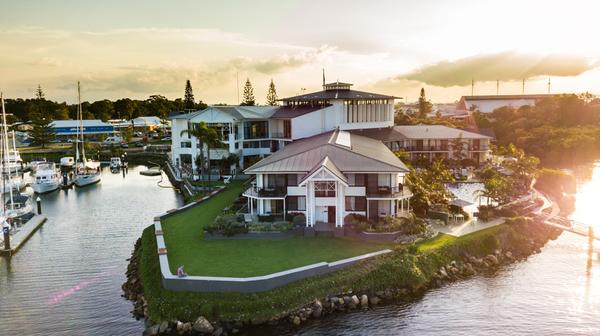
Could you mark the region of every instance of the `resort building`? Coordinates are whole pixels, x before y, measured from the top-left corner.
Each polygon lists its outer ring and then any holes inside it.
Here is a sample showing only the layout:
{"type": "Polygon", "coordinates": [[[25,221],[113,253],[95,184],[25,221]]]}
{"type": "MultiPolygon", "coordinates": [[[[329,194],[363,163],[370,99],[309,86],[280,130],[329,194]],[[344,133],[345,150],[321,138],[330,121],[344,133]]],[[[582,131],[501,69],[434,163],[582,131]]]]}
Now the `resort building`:
{"type": "Polygon", "coordinates": [[[409,189],[404,186],[404,178],[409,169],[380,141],[336,129],[325,133],[295,141],[245,170],[246,174],[255,175],[256,179],[251,187],[242,194],[248,198],[248,212],[253,215],[284,217],[287,213],[302,213],[306,216],[308,228],[320,226],[343,228],[346,216],[350,214],[360,214],[374,220],[388,216],[399,216],[406,213],[410,207],[409,200],[412,195],[409,189]]]}
{"type": "Polygon", "coordinates": [[[459,152],[452,146],[460,141],[462,144],[461,156],[478,164],[487,160],[490,152],[490,145],[491,137],[481,134],[440,125],[406,125],[375,129],[366,129],[354,131],[356,134],[368,137],[382,141],[393,152],[403,150],[409,153],[411,161],[422,159],[429,160],[429,161],[440,158],[445,159],[455,159],[459,152]]]}
{"type": "Polygon", "coordinates": [[[81,121],[75,120],[55,120],[50,123],[50,125],[58,137],[64,137],[75,136],[83,127],[83,135],[98,135],[100,134],[111,135],[115,133],[115,129],[113,125],[109,123],[104,122],[100,120],[85,120],[81,121]]]}
{"type": "Polygon", "coordinates": [[[520,95],[486,95],[462,96],[456,107],[458,110],[477,111],[484,113],[491,113],[496,109],[503,107],[509,107],[518,108],[524,106],[534,106],[539,101],[545,98],[555,96],[552,94],[524,94],[520,95]]]}
{"type": "Polygon", "coordinates": [[[239,157],[239,168],[247,167],[295,140],[312,136],[337,129],[344,130],[389,127],[394,125],[394,96],[352,90],[349,83],[336,82],[328,84],[323,83],[324,90],[282,99],[283,106],[211,106],[204,110],[170,116],[172,123],[172,145],[171,160],[174,168],[193,172],[197,171],[196,158],[200,153],[198,140],[187,134],[181,135],[182,131],[193,128],[198,123],[203,122],[217,130],[223,143],[222,148],[212,149],[210,155],[211,160],[220,160],[234,153],[239,157]]]}

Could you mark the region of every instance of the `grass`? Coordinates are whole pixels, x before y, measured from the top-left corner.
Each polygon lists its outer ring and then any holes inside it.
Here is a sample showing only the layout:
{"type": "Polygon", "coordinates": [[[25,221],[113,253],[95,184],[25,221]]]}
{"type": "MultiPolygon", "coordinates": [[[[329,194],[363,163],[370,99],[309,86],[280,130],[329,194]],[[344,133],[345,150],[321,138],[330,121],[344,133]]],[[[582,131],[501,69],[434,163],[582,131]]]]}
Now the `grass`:
{"type": "Polygon", "coordinates": [[[157,322],[170,319],[177,319],[191,321],[201,315],[214,320],[267,320],[285,313],[311,301],[316,298],[322,298],[329,294],[336,294],[352,290],[356,293],[370,293],[388,288],[411,288],[417,290],[424,287],[441,266],[461,257],[464,252],[485,254],[490,253],[496,248],[497,236],[511,237],[512,244],[526,236],[512,226],[502,225],[458,238],[442,235],[409,248],[397,247],[393,252],[326,275],[303,280],[266,292],[250,294],[232,293],[211,293],[175,292],[164,289],[162,285],[153,225],[144,230],[142,237],[142,247],[139,254],[140,275],[145,297],[147,301],[150,320],[157,322]]]}
{"type": "Polygon", "coordinates": [[[375,243],[346,238],[313,238],[297,237],[281,240],[222,240],[210,241],[204,240],[203,226],[213,221],[247,186],[238,181],[232,181],[226,189],[209,200],[189,210],[165,219],[163,226],[171,270],[174,274],[180,265],[184,265],[187,273],[191,275],[244,277],[263,275],[320,262],[330,262],[392,247],[392,243],[375,243]]]}

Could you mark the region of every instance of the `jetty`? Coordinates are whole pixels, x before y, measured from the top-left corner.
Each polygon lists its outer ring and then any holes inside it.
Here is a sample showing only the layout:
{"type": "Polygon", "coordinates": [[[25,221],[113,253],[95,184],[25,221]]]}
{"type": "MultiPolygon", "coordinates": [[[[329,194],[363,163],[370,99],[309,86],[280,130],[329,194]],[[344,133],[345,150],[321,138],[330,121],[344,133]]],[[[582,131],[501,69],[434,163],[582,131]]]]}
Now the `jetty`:
{"type": "Polygon", "coordinates": [[[4,244],[3,237],[0,237],[0,255],[5,255],[10,256],[16,253],[22,246],[46,221],[46,216],[42,214],[34,216],[22,226],[18,228],[17,232],[10,236],[10,249],[4,249],[4,244]]]}

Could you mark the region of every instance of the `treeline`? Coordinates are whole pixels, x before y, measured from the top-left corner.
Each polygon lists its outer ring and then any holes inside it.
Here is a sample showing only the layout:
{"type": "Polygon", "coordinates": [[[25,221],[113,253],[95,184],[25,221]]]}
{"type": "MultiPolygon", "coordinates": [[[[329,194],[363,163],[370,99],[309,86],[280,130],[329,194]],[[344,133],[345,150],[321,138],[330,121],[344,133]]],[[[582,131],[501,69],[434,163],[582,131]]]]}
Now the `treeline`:
{"type": "Polygon", "coordinates": [[[511,143],[523,149],[529,154],[539,157],[543,164],[547,166],[570,166],[587,163],[600,158],[600,99],[592,99],[589,94],[577,95],[570,94],[550,97],[544,99],[534,106],[524,106],[520,108],[502,107],[487,115],[477,112],[473,113],[478,126],[482,128],[493,128],[499,145],[506,146],[511,143]]]}
{"type": "MultiPolygon", "coordinates": [[[[171,111],[181,111],[185,109],[186,105],[183,99],[179,98],[174,100],[170,100],[163,96],[159,95],[153,95],[145,100],[137,100],[124,98],[113,101],[107,99],[91,102],[86,101],[82,103],[83,119],[100,119],[104,121],[111,119],[131,119],[140,116],[157,116],[165,119],[171,111]]],[[[20,121],[25,122],[32,120],[34,114],[38,113],[55,120],[76,119],[77,113],[77,104],[68,104],[64,102],[61,103],[43,98],[19,99],[6,99],[5,104],[6,112],[14,116],[12,122],[20,121]]],[[[206,104],[200,102],[194,104],[193,109],[199,109],[206,108],[206,104]]]]}

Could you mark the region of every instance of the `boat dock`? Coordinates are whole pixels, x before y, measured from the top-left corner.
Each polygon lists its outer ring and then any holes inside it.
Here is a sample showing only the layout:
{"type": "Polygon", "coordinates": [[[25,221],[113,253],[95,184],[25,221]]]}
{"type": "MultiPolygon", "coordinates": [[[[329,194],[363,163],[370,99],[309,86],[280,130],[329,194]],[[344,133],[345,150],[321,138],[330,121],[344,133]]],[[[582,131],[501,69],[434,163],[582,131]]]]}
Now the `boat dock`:
{"type": "Polygon", "coordinates": [[[16,233],[10,236],[10,249],[4,249],[4,243],[2,237],[0,237],[0,255],[6,255],[10,256],[16,253],[21,247],[46,221],[46,216],[42,214],[43,215],[36,215],[34,216],[22,226],[20,227],[16,233]]]}

